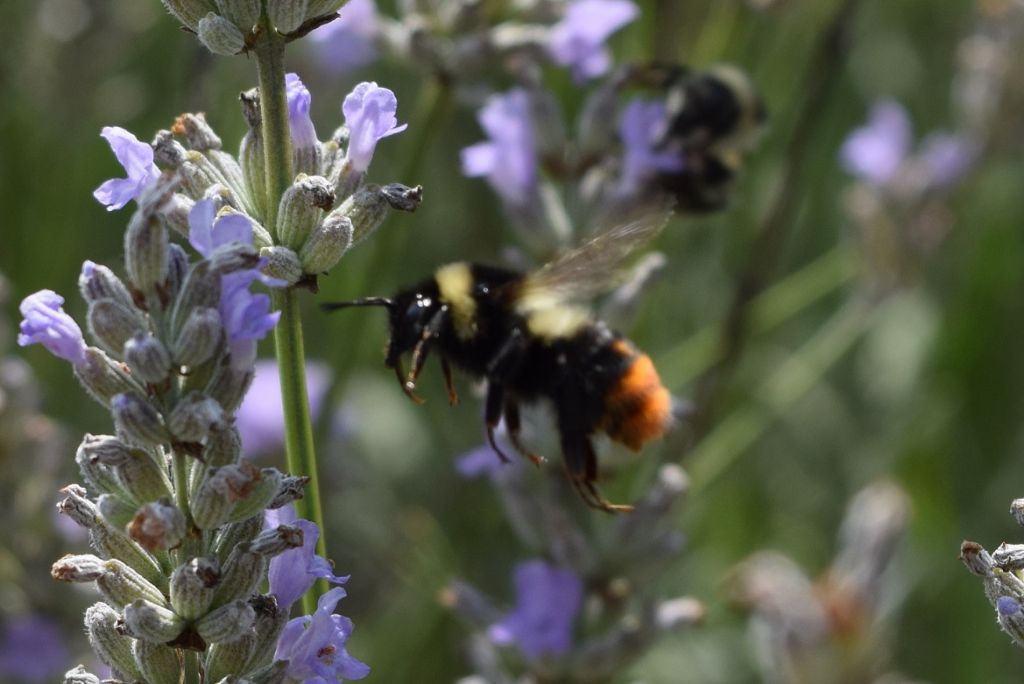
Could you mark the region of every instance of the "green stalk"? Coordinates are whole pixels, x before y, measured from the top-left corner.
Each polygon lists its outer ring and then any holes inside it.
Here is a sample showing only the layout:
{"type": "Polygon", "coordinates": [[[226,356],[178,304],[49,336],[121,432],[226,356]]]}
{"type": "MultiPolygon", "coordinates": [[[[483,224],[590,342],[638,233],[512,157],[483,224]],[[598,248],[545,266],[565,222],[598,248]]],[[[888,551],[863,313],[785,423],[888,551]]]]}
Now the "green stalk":
{"type": "MultiPolygon", "coordinates": [[[[295,289],[289,288],[273,292],[274,305],[282,314],[274,331],[275,349],[279,370],[284,416],[287,468],[294,475],[303,475],[310,478],[304,498],[296,501],[295,506],[298,516],[316,523],[321,531],[316,552],[327,558],[315,452],[306,384],[302,323],[295,289]]],[[[279,199],[293,181],[292,154],[285,87],[284,42],[264,16],[261,26],[261,37],[255,51],[259,84],[268,203],[265,223],[274,235],[279,199]]],[[[326,584],[321,581],[303,597],[303,611],[310,615],[315,611],[317,595],[326,591],[326,584]]]]}

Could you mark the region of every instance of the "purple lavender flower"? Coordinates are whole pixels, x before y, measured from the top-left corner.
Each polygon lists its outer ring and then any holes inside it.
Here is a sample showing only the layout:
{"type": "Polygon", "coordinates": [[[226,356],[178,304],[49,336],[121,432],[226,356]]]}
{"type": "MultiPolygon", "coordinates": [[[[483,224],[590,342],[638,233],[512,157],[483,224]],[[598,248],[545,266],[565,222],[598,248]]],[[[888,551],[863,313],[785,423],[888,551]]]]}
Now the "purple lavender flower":
{"type": "Polygon", "coordinates": [[[524,89],[513,89],[506,93],[491,96],[478,115],[479,123],[491,140],[464,148],[461,153],[462,171],[469,177],[486,176],[491,186],[507,202],[514,205],[520,205],[528,201],[536,190],[538,173],[538,158],[534,133],[530,118],[529,95],[524,89]]]}
{"type": "Polygon", "coordinates": [[[1021,611],[1021,604],[1014,598],[1007,596],[1002,596],[997,599],[996,606],[998,613],[1002,616],[1007,617],[1019,614],[1021,611]]]}
{"type": "Polygon", "coordinates": [[[36,343],[40,343],[56,356],[76,364],[84,362],[86,347],[80,327],[62,308],[65,299],[51,290],[46,289],[37,292],[25,298],[20,305],[20,311],[24,317],[20,325],[18,343],[22,347],[36,343]]]}
{"type": "MultiPolygon", "coordinates": [[[[257,341],[263,338],[276,325],[281,312],[270,312],[271,302],[269,295],[253,293],[249,289],[252,283],[257,280],[270,287],[279,287],[285,285],[282,281],[265,276],[258,270],[264,265],[261,261],[256,268],[232,272],[222,276],[219,310],[227,335],[232,364],[237,368],[246,368],[255,361],[257,341]]],[[[212,200],[200,200],[189,213],[189,242],[203,257],[209,257],[217,248],[236,242],[252,245],[252,223],[244,215],[232,213],[216,218],[216,203],[212,200]]]]}
{"type": "MultiPolygon", "coordinates": [[[[256,362],[253,382],[235,415],[235,424],[241,434],[243,454],[252,457],[266,456],[280,451],[284,444],[284,418],[279,383],[277,362],[265,358],[256,362]]],[[[311,416],[316,419],[321,412],[331,378],[330,368],[324,363],[312,361],[306,363],[306,384],[311,416]]]]}
{"type": "Polygon", "coordinates": [[[116,158],[127,173],[127,178],[107,180],[93,192],[94,197],[110,211],[120,209],[130,201],[137,198],[161,173],[154,163],[154,152],[149,144],[141,142],[131,133],[121,127],[104,127],[100,135],[107,140],[116,158]]]}
{"type": "Polygon", "coordinates": [[[854,130],[846,139],[840,150],[841,163],[847,171],[874,185],[885,185],[896,175],[909,153],[912,141],[912,129],[907,112],[899,103],[893,100],[885,100],[877,103],[872,107],[867,124],[854,130]]]}
{"type": "Polygon", "coordinates": [[[617,30],[634,20],[640,12],[632,0],[572,0],[568,5],[562,20],[553,25],[548,49],[554,61],[563,66],[571,68],[575,79],[580,82],[599,76],[607,72],[611,65],[611,55],[604,46],[605,41],[617,30]]]}
{"type": "Polygon", "coordinates": [[[56,623],[43,617],[34,615],[13,616],[3,625],[0,637],[0,674],[5,681],[38,682],[53,681],[56,676],[67,669],[69,654],[65,646],[67,640],[61,633],[56,623]]]}
{"type": "Polygon", "coordinates": [[[345,72],[369,63],[376,59],[376,51],[374,43],[378,32],[378,20],[374,0],[351,0],[339,10],[339,18],[309,34],[312,41],[318,44],[317,52],[322,61],[334,71],[345,72]]]}
{"type": "Polygon", "coordinates": [[[570,570],[557,568],[539,559],[517,564],[514,571],[514,579],[517,597],[517,607],[499,622],[490,627],[489,634],[491,640],[500,645],[516,644],[527,657],[532,659],[547,655],[563,655],[571,649],[573,626],[581,607],[583,591],[582,580],[570,570]]]}
{"type": "Polygon", "coordinates": [[[314,147],[318,141],[313,123],[310,116],[311,95],[296,73],[287,73],[286,78],[286,92],[288,108],[290,133],[295,148],[300,149],[314,147]]]}
{"type": "Polygon", "coordinates": [[[303,530],[304,538],[302,547],[291,549],[274,557],[271,561],[268,573],[270,593],[274,594],[280,607],[285,610],[302,597],[318,577],[334,584],[345,584],[350,576],[337,576],[333,574],[333,569],[328,561],[314,552],[320,533],[318,526],[309,520],[297,519],[293,506],[289,505],[279,509],[270,509],[265,512],[265,528],[270,529],[283,524],[298,526],[303,530]]]}
{"type": "Polygon", "coordinates": [[[979,153],[978,146],[975,142],[955,134],[940,131],[931,133],[922,141],[919,157],[928,173],[931,186],[942,189],[952,187],[969,171],[979,153]]]}
{"type": "Polygon", "coordinates": [[[350,134],[346,158],[356,172],[365,172],[370,164],[377,142],[383,138],[402,132],[407,128],[408,124],[396,125],[397,98],[391,90],[380,87],[374,82],[364,82],[357,85],[343,102],[342,109],[350,134]]]}
{"type": "Polygon", "coordinates": [[[667,122],[664,102],[634,99],[625,108],[620,119],[619,132],[624,147],[621,180],[622,189],[630,193],[636,190],[652,175],[659,172],[672,172],[681,170],[685,163],[677,153],[657,149],[657,145],[665,133],[667,122]]]}
{"type": "Polygon", "coordinates": [[[349,654],[345,647],[354,628],[351,619],[333,613],[335,606],[346,594],[344,589],[336,587],[319,598],[316,612],[311,616],[303,616],[289,621],[282,630],[274,656],[274,661],[289,660],[287,671],[288,677],[310,684],[325,684],[350,679],[362,679],[370,672],[370,667],[349,654]]]}

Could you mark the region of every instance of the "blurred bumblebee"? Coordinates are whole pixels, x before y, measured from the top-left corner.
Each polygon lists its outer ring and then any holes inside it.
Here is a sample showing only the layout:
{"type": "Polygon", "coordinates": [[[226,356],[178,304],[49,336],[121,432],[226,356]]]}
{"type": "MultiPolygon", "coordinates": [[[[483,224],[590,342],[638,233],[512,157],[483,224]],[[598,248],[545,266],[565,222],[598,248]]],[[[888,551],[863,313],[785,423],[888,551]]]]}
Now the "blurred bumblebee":
{"type": "Polygon", "coordinates": [[[671,398],[649,357],[604,323],[594,319],[583,302],[606,291],[617,282],[621,260],[659,232],[669,215],[661,213],[606,230],[580,247],[529,274],[461,261],[441,267],[429,278],[389,298],[375,297],[322,305],[328,310],[357,306],[383,306],[389,311],[390,336],[384,364],[393,370],[405,394],[420,404],[413,390],[430,351],[437,351],[451,404],[457,401],[450,367],[454,365],[475,379],[486,378],[485,421],[488,441],[502,461],[509,460],[495,442],[494,431],[503,417],[511,445],[538,465],[542,461],[520,443],[520,404],[546,399],[553,406],[568,477],[587,505],[610,512],[629,510],[633,507],[609,503],[596,489],[597,461],[591,437],[599,431],[636,452],[646,442],[661,436],[670,424],[671,398]],[[403,371],[402,356],[411,351],[410,372],[403,371]]]}
{"type": "Polygon", "coordinates": [[[736,177],[742,168],[745,156],[758,143],[766,118],[764,104],[754,84],[744,72],[732,65],[717,65],[704,70],[693,70],[681,65],[653,62],[628,66],[624,83],[649,88],[662,93],[666,112],[665,132],[655,146],[659,150],[677,153],[684,163],[679,171],[661,171],[654,177],[661,190],[674,197],[680,211],[703,212],[718,210],[726,205],[736,177]]]}

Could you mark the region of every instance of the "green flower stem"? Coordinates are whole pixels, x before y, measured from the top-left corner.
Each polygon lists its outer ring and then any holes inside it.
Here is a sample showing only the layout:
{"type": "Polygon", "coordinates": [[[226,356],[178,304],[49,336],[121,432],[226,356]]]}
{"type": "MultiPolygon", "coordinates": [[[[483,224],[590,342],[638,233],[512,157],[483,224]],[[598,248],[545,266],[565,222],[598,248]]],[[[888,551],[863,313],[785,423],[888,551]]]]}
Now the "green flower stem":
{"type": "MultiPolygon", "coordinates": [[[[317,544],[317,553],[327,558],[315,452],[306,384],[302,323],[295,289],[274,290],[273,302],[282,315],[274,331],[275,349],[279,369],[284,416],[287,469],[294,475],[303,475],[310,478],[304,498],[295,502],[296,514],[317,524],[321,531],[317,544]]],[[[293,180],[292,153],[285,91],[284,42],[264,16],[261,26],[261,36],[255,51],[259,83],[267,191],[267,214],[264,218],[265,225],[274,233],[279,200],[293,180]]],[[[308,614],[315,612],[317,596],[326,591],[326,584],[322,581],[303,597],[303,609],[308,614]]]]}

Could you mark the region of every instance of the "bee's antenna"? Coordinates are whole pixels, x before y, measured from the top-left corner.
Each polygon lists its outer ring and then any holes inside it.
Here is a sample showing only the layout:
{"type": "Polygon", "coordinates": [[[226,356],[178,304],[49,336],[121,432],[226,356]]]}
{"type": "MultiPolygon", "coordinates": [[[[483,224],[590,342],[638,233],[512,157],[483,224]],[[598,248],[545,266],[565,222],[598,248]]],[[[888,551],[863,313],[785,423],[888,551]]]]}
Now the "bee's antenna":
{"type": "Polygon", "coordinates": [[[333,311],[344,308],[355,307],[382,306],[389,309],[393,307],[394,303],[391,299],[384,297],[367,297],[365,298],[342,302],[325,303],[321,303],[321,308],[325,311],[333,311]]]}

